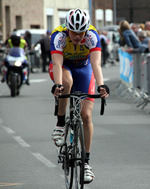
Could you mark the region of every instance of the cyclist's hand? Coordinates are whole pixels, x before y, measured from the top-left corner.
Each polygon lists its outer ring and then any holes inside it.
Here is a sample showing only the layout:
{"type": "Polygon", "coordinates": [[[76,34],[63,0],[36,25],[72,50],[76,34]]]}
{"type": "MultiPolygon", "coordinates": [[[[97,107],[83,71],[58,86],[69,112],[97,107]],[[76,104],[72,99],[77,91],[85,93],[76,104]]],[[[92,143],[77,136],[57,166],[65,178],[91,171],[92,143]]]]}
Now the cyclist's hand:
{"type": "Polygon", "coordinates": [[[55,84],[52,88],[51,93],[52,91],[52,95],[53,93],[55,97],[57,97],[62,94],[63,90],[64,90],[64,86],[60,84],[55,84]]]}
{"type": "Polygon", "coordinates": [[[100,85],[99,87],[98,85],[97,91],[100,93],[102,98],[107,98],[109,96],[110,92],[110,91],[107,85],[100,85]]]}

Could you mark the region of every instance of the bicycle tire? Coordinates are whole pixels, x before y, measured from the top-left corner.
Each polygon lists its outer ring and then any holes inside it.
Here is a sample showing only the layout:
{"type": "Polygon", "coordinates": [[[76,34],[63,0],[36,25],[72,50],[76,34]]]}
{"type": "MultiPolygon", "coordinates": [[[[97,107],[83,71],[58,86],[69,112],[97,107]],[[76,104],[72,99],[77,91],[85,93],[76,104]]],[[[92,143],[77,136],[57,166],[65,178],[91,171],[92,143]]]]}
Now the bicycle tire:
{"type": "Polygon", "coordinates": [[[78,188],[83,189],[84,187],[84,171],[85,155],[85,149],[84,142],[83,127],[81,121],[82,120],[78,120],[75,127],[74,128],[74,144],[73,155],[73,159],[75,159],[74,164],[75,174],[74,172],[75,185],[75,189],[80,189],[78,188]]]}
{"type": "Polygon", "coordinates": [[[15,74],[11,74],[10,80],[10,84],[11,96],[14,97],[16,96],[17,92],[17,76],[15,74]]]}
{"type": "Polygon", "coordinates": [[[72,148],[71,150],[72,146],[70,144],[70,127],[69,122],[67,125],[66,123],[65,139],[65,145],[61,148],[63,148],[64,157],[63,162],[63,166],[65,178],[65,181],[66,189],[72,189],[73,181],[73,175],[74,171],[73,173],[74,166],[72,160],[72,154],[71,152],[72,148]]]}

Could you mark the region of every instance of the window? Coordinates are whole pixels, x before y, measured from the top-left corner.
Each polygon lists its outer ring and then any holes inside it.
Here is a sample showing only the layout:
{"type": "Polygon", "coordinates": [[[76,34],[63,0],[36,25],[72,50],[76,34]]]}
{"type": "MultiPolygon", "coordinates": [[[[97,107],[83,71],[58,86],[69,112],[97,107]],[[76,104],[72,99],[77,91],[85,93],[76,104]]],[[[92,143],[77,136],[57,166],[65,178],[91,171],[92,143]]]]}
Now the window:
{"type": "Polygon", "coordinates": [[[30,28],[33,29],[40,29],[40,25],[30,25],[30,28]]]}
{"type": "Polygon", "coordinates": [[[60,25],[61,25],[65,23],[65,18],[60,18],[60,25]]]}
{"type": "Polygon", "coordinates": [[[103,17],[104,13],[105,12],[101,9],[96,9],[95,13],[96,17],[96,28],[99,30],[104,24],[104,20],[103,19],[104,15],[103,17]]]}
{"type": "Polygon", "coordinates": [[[22,29],[22,17],[20,16],[16,16],[16,29],[22,29]]]}
{"type": "Polygon", "coordinates": [[[105,16],[106,25],[111,25],[113,22],[113,13],[111,9],[106,9],[105,16]]]}
{"type": "Polygon", "coordinates": [[[60,22],[60,26],[61,25],[65,23],[65,19],[66,17],[67,11],[59,11],[58,13],[60,22]]]}
{"type": "Polygon", "coordinates": [[[52,22],[53,17],[49,15],[47,15],[47,29],[51,31],[53,30],[53,20],[52,22]]]}
{"type": "Polygon", "coordinates": [[[53,18],[54,12],[53,8],[47,8],[46,11],[47,25],[47,29],[51,31],[53,30],[53,18]]]}
{"type": "Polygon", "coordinates": [[[101,20],[96,20],[96,26],[97,30],[101,30],[100,29],[103,25],[103,21],[101,20]]]}

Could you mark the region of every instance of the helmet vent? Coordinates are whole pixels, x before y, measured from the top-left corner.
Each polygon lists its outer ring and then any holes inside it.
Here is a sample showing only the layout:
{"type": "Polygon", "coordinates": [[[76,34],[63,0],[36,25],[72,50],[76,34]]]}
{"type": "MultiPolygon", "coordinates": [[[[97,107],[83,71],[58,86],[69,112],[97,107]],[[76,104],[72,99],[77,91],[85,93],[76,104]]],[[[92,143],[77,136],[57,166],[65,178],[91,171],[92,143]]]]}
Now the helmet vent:
{"type": "Polygon", "coordinates": [[[71,17],[71,21],[74,26],[74,21],[73,17],[71,17]]]}
{"type": "Polygon", "coordinates": [[[79,28],[79,24],[77,22],[76,27],[77,31],[79,28]]]}
{"type": "Polygon", "coordinates": [[[82,17],[81,26],[83,24],[85,19],[83,18],[85,17],[82,17]]]}
{"type": "Polygon", "coordinates": [[[84,31],[86,26],[84,26],[79,30],[84,31]]]}
{"type": "Polygon", "coordinates": [[[75,30],[74,29],[69,22],[69,26],[71,30],[75,30]]]}
{"type": "Polygon", "coordinates": [[[75,13],[77,13],[79,11],[81,15],[81,10],[80,9],[76,9],[75,13]]]}
{"type": "Polygon", "coordinates": [[[76,21],[79,21],[80,19],[80,17],[79,12],[76,17],[76,21]]]}

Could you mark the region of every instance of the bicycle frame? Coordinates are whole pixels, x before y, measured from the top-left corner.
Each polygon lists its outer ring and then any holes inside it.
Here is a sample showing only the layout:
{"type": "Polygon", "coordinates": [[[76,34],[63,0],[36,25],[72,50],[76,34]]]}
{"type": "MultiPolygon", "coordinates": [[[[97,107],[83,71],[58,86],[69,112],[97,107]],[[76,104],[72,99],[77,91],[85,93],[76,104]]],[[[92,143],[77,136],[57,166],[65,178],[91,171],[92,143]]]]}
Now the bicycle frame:
{"type": "MultiPolygon", "coordinates": [[[[81,104],[82,106],[82,101],[88,97],[89,98],[101,98],[100,94],[94,95],[78,92],[73,93],[59,96],[59,98],[69,98],[70,98],[69,117],[66,118],[65,142],[65,144],[60,148],[58,157],[59,163],[62,163],[62,167],[64,171],[65,177],[66,188],[68,189],[72,189],[72,187],[75,187],[75,189],[83,189],[84,187],[84,173],[85,153],[84,138],[82,122],[80,114],[82,109],[81,104]],[[70,137],[69,135],[71,128],[73,131],[73,141],[70,141],[70,137]],[[73,182],[73,177],[74,179],[74,185],[73,182]]],[[[101,105],[101,115],[104,113],[105,99],[103,99],[101,105]]],[[[55,100],[55,115],[57,115],[58,109],[58,98],[56,99],[55,100]]]]}

